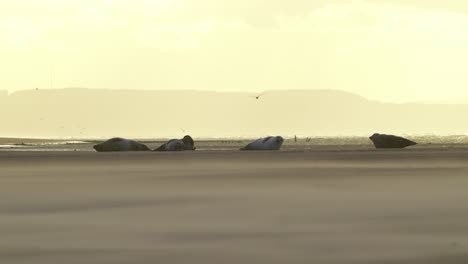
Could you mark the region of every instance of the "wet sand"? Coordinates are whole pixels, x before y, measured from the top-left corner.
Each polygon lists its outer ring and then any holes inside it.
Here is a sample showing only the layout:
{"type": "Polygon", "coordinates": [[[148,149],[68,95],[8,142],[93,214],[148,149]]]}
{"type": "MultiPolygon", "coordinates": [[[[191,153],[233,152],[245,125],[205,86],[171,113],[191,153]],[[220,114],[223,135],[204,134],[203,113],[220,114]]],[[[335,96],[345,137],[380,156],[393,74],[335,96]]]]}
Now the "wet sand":
{"type": "Polygon", "coordinates": [[[267,152],[210,151],[175,153],[122,153],[1,151],[0,158],[0,263],[68,264],[97,263],[279,263],[401,263],[432,264],[468,263],[468,148],[432,148],[378,151],[370,149],[322,150],[267,152]]]}

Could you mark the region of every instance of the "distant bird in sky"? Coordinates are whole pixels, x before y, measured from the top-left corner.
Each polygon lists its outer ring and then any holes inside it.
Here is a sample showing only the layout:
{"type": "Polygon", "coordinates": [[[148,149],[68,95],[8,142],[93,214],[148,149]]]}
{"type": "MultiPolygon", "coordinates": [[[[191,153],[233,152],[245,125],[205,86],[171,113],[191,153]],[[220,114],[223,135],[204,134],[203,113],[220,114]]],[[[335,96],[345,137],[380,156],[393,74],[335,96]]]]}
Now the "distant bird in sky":
{"type": "Polygon", "coordinates": [[[261,93],[255,96],[251,96],[258,100],[259,99],[261,99],[259,98],[265,94],[265,92],[261,93]]]}
{"type": "Polygon", "coordinates": [[[182,128],[179,129],[184,133],[186,132],[186,130],[182,128]]]}

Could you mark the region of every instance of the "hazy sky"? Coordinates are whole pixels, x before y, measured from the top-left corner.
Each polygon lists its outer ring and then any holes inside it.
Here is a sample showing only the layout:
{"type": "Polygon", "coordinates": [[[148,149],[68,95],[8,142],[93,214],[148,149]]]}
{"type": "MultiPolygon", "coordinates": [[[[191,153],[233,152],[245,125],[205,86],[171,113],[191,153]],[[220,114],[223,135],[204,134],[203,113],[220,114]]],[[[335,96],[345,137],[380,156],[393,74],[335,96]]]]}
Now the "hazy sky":
{"type": "Polygon", "coordinates": [[[75,87],[130,89],[197,89],[227,91],[257,91],[275,89],[340,89],[360,94],[369,98],[387,101],[415,101],[464,96],[468,96],[468,1],[462,0],[327,0],[79,0],[17,0],[0,2],[0,89],[12,91],[37,87],[48,88],[52,78],[54,88],[75,87]]]}

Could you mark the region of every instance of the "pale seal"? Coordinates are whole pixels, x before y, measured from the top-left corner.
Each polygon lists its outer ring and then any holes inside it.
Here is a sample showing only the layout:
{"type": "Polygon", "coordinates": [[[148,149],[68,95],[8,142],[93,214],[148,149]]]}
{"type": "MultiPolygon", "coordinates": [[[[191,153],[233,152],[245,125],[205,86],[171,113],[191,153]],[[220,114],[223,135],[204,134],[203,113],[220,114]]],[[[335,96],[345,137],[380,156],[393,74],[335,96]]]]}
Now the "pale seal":
{"type": "Polygon", "coordinates": [[[258,139],[249,144],[239,150],[279,150],[283,144],[284,140],[281,136],[268,136],[270,137],[262,138],[258,139]]]}

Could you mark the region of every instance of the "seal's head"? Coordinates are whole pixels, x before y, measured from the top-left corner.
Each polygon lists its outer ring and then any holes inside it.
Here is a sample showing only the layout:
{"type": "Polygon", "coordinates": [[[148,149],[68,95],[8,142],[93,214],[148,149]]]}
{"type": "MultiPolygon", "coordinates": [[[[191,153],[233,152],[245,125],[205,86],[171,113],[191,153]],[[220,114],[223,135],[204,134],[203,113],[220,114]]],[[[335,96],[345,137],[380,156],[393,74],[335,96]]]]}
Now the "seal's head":
{"type": "Polygon", "coordinates": [[[373,140],[379,136],[381,135],[378,133],[374,133],[373,135],[368,138],[372,140],[373,140]]]}
{"type": "Polygon", "coordinates": [[[185,146],[185,150],[195,150],[194,144],[194,140],[193,139],[190,135],[187,135],[183,137],[182,141],[184,142],[185,146]]]}
{"type": "Polygon", "coordinates": [[[102,144],[97,144],[92,147],[98,152],[102,152],[103,151],[103,147],[102,144]]]}
{"type": "Polygon", "coordinates": [[[99,144],[94,145],[93,148],[98,152],[104,152],[113,151],[117,150],[117,145],[125,139],[121,138],[118,138],[112,138],[106,141],[99,144]]]}
{"type": "Polygon", "coordinates": [[[272,145],[273,145],[272,148],[274,150],[279,150],[281,147],[284,141],[284,138],[280,136],[275,136],[277,137],[273,137],[272,142],[273,140],[272,145]]]}
{"type": "Polygon", "coordinates": [[[276,136],[278,137],[275,137],[275,141],[276,143],[281,145],[284,141],[284,138],[280,136],[276,136]]]}

